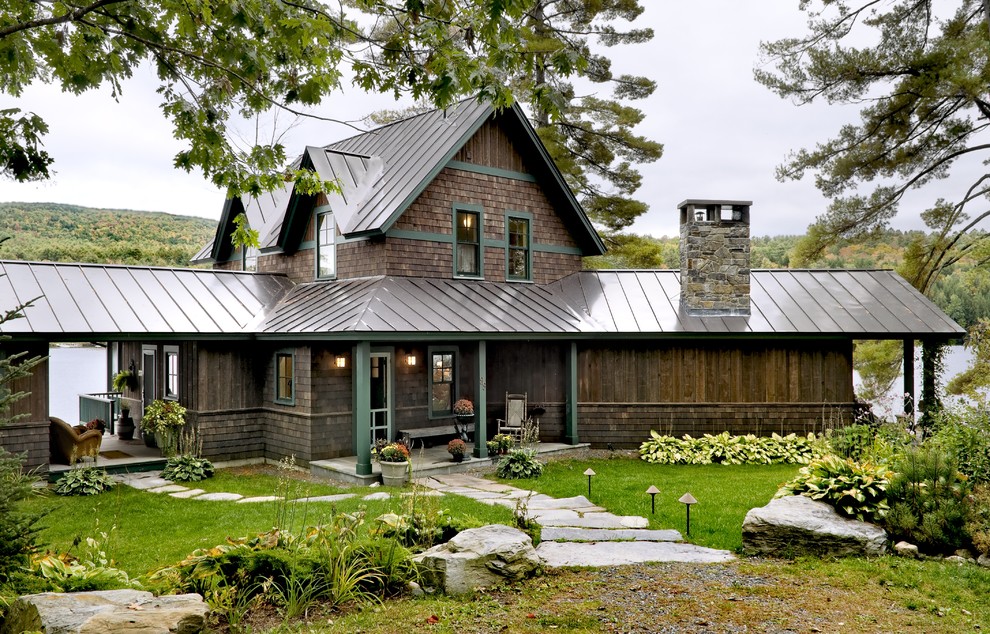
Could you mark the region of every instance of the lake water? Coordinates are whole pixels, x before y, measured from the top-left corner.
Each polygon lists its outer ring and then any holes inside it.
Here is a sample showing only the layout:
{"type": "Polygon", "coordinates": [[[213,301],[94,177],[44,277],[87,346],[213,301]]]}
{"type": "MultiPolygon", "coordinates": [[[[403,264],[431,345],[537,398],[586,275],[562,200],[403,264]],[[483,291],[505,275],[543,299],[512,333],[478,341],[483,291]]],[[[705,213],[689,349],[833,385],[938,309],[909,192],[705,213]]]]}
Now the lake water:
{"type": "Polygon", "coordinates": [[[79,422],[78,394],[107,392],[107,356],[105,347],[86,347],[50,347],[49,352],[49,415],[60,418],[72,424],[79,422]]]}

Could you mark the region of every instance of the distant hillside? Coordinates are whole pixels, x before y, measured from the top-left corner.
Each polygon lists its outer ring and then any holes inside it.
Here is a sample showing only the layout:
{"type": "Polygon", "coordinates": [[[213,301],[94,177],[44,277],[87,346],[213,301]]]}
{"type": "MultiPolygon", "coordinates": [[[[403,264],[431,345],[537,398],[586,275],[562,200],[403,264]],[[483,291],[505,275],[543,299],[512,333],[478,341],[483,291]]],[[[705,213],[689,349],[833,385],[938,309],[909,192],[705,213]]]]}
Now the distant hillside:
{"type": "Polygon", "coordinates": [[[214,236],[217,224],[214,220],[156,212],[96,209],[53,203],[0,203],[0,238],[9,237],[0,247],[0,259],[154,265],[167,266],[187,266],[191,257],[214,236]]]}

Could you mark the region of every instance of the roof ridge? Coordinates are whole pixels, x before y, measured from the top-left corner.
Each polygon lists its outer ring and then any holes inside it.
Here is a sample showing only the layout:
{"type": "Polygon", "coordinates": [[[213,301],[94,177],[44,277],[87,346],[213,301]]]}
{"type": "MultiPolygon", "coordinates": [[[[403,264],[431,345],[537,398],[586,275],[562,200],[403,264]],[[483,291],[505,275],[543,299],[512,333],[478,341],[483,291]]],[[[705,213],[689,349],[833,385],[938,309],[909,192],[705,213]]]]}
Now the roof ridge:
{"type": "Polygon", "coordinates": [[[342,138],[324,146],[325,148],[329,148],[337,144],[362,136],[375,133],[400,124],[406,123],[414,119],[430,115],[443,110],[445,111],[460,106],[466,102],[477,99],[475,97],[467,97],[455,102],[444,108],[434,107],[422,112],[403,117],[393,121],[379,125],[377,127],[342,138]]]}

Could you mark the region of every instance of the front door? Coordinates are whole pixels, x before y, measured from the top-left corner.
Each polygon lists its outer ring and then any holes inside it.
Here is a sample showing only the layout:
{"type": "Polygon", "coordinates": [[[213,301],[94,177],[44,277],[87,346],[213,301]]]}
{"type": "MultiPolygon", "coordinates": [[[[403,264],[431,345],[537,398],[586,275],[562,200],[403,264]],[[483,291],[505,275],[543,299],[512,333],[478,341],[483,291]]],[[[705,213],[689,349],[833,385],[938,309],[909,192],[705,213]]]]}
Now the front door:
{"type": "Polygon", "coordinates": [[[370,402],[371,428],[371,440],[372,446],[379,440],[390,441],[393,437],[391,410],[392,385],[391,366],[392,355],[388,352],[372,352],[370,356],[370,374],[371,398],[370,402]]]}

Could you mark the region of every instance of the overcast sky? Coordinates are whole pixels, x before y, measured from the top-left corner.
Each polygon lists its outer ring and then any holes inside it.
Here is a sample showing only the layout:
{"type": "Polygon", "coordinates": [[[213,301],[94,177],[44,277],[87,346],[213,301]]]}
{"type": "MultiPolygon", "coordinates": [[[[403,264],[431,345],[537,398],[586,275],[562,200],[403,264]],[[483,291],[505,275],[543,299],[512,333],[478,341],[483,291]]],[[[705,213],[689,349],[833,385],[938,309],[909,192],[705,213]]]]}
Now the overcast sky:
{"type": "MultiPolygon", "coordinates": [[[[855,117],[855,110],[823,107],[798,107],[773,95],[752,79],[760,41],[802,34],[806,16],[797,10],[797,1],[717,0],[672,3],[643,0],[647,8],[636,26],[650,26],[656,31],[653,42],[613,51],[614,72],[649,76],[660,84],[652,98],[636,103],[648,115],[638,131],[665,145],[664,155],[657,163],[641,166],[645,182],[637,195],[651,206],[632,230],[657,236],[677,234],[676,203],[688,198],[751,199],[753,235],[801,234],[826,204],[809,177],[800,182],[778,183],[773,171],[789,152],[827,138],[845,121],[855,117]]],[[[186,173],[172,168],[173,155],[181,149],[159,109],[152,74],[146,71],[127,84],[118,104],[106,89],[75,97],[48,86],[33,87],[20,101],[0,95],[0,107],[16,106],[42,115],[51,127],[45,146],[55,158],[55,177],[47,183],[20,184],[0,179],[0,201],[47,201],[103,208],[137,209],[219,218],[224,196],[197,173],[186,173]]],[[[332,97],[321,113],[340,119],[357,120],[375,109],[395,106],[389,97],[364,95],[355,89],[332,97]]],[[[292,128],[284,142],[292,155],[306,145],[323,145],[354,133],[345,126],[309,121],[292,128]]],[[[898,221],[901,227],[918,227],[917,214],[907,213],[898,221]]]]}

